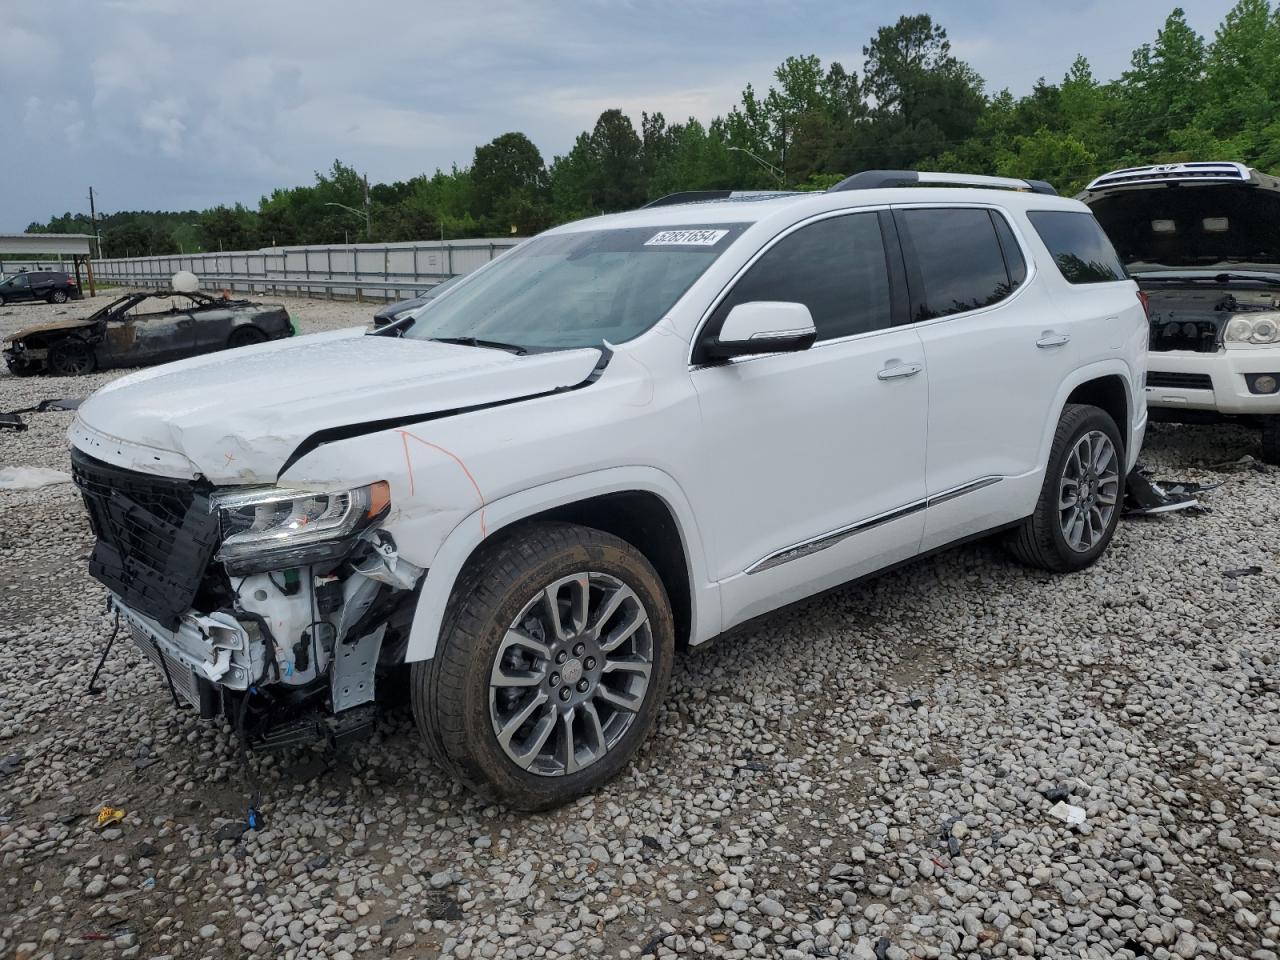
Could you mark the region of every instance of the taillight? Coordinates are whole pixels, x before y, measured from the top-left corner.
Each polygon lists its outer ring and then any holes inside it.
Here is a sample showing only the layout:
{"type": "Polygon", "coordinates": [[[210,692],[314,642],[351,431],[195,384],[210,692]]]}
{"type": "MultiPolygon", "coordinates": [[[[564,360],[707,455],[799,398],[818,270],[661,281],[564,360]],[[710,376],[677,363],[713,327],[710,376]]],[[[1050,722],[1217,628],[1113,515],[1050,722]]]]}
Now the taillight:
{"type": "Polygon", "coordinates": [[[1145,291],[1139,290],[1137,292],[1137,297],[1142,305],[1145,314],[1149,321],[1150,317],[1150,297],[1145,291]]]}
{"type": "Polygon", "coordinates": [[[77,281],[73,278],[68,277],[67,281],[68,285],[73,286],[77,286],[77,281]]]}

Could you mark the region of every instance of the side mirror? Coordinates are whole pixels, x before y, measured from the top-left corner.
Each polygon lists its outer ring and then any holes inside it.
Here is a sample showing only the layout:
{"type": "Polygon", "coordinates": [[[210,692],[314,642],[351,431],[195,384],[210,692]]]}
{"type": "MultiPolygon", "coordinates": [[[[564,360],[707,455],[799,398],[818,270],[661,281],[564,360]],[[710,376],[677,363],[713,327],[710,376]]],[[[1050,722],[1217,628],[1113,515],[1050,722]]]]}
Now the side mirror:
{"type": "Polygon", "coordinates": [[[806,350],[815,343],[817,333],[810,311],[806,305],[794,302],[768,301],[757,301],[739,304],[732,308],[725,319],[718,336],[707,344],[706,355],[714,361],[722,361],[741,356],[806,350]]]}

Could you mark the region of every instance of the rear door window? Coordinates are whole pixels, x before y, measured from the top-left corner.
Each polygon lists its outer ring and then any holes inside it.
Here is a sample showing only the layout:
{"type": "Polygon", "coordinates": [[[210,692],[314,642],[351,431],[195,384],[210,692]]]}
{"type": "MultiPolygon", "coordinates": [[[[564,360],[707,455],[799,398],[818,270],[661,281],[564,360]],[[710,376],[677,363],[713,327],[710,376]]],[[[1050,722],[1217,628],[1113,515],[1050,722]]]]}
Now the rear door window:
{"type": "Polygon", "coordinates": [[[1091,213],[1070,211],[1028,211],[1028,218],[1049,251],[1064,279],[1073,284],[1081,284],[1118,281],[1126,278],[1126,273],[1110,241],[1091,213]]]}
{"type": "Polygon", "coordinates": [[[895,210],[894,215],[907,259],[912,286],[912,320],[920,321],[981,308],[1002,301],[1025,276],[1025,265],[1009,231],[1010,257],[1019,266],[1012,279],[991,212],[982,208],[925,208],[895,210]]]}
{"type": "Polygon", "coordinates": [[[891,324],[890,283],[882,234],[877,213],[869,212],[827,218],[800,228],[768,249],[740,280],[717,309],[707,329],[709,333],[717,333],[730,310],[738,304],[757,301],[786,301],[806,304],[812,315],[819,342],[886,328],[891,324]]]}

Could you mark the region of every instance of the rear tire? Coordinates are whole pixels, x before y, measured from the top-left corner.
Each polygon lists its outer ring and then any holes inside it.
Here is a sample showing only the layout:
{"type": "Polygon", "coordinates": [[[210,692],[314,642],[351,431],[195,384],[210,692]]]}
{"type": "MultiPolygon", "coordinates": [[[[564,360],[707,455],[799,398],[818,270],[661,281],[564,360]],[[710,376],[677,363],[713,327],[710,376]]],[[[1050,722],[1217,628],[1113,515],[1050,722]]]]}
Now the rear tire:
{"type": "Polygon", "coordinates": [[[1078,571],[1093,564],[1110,543],[1121,514],[1125,487],[1123,447],[1119,429],[1109,414],[1095,406],[1071,404],[1066,407],[1055,432],[1042,489],[1034,511],[1012,534],[1008,545],[1016,558],[1029,566],[1060,573],[1078,571]]]}
{"type": "Polygon", "coordinates": [[[68,296],[66,292],[62,290],[55,290],[50,294],[49,301],[54,304],[63,304],[67,302],[68,296]]]}
{"type": "Polygon", "coordinates": [[[1265,464],[1280,465],[1280,415],[1266,415],[1261,418],[1261,459],[1265,464]]]}
{"type": "Polygon", "coordinates": [[[66,338],[52,345],[46,362],[48,370],[56,376],[78,376],[92,373],[96,366],[96,360],[92,348],[83,341],[72,338],[66,338]]]}
{"type": "Polygon", "coordinates": [[[541,810],[559,806],[600,787],[624,768],[651,730],[668,685],[674,651],[674,627],[666,592],[654,569],[635,547],[603,531],[562,523],[534,523],[480,550],[454,587],[434,659],[413,664],[411,691],[415,719],[435,758],[461,782],[482,795],[521,810],[541,810]]]}
{"type": "Polygon", "coordinates": [[[258,344],[266,341],[266,334],[258,328],[251,326],[244,326],[236,329],[230,334],[226,346],[231,349],[258,344]]]}

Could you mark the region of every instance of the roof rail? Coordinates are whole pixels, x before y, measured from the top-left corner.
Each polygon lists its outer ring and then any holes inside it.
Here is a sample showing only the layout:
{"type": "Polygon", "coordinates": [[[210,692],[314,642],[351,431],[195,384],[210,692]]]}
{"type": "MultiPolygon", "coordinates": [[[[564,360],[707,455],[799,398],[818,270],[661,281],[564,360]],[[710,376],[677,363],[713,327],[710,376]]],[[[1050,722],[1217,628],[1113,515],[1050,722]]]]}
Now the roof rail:
{"type": "Polygon", "coordinates": [[[1254,182],[1253,170],[1241,163],[1235,162],[1189,162],[1141,166],[1119,169],[1104,174],[1096,178],[1085,187],[1085,191],[1090,191],[1145,184],[1164,183],[1171,185],[1183,182],[1210,182],[1247,183],[1254,182]]]}
{"type": "Polygon", "coordinates": [[[796,195],[799,191],[711,190],[697,190],[673,193],[651,201],[643,205],[640,209],[682,204],[731,199],[736,200],[760,200],[783,196],[796,195]]]}
{"type": "Polygon", "coordinates": [[[870,170],[855,174],[829,188],[829,192],[853,190],[935,185],[1006,189],[1052,195],[1057,195],[1056,189],[1046,181],[969,174],[904,170],[870,170]]]}

